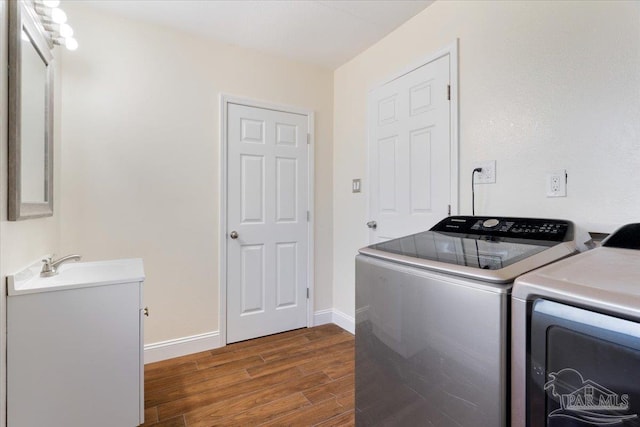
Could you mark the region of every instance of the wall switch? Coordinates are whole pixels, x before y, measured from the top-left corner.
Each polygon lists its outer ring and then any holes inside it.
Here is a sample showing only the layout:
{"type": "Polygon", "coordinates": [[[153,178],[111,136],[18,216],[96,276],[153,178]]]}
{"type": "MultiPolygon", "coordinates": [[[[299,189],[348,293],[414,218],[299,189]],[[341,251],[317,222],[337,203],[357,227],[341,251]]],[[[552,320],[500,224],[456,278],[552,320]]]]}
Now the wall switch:
{"type": "Polygon", "coordinates": [[[357,193],[361,192],[361,179],[353,179],[352,182],[352,193],[357,193]]]}
{"type": "Polygon", "coordinates": [[[472,170],[477,168],[481,168],[483,170],[480,172],[475,172],[474,174],[475,176],[473,182],[476,184],[488,184],[496,182],[496,160],[491,160],[487,161],[479,162],[474,162],[472,166],[473,168],[472,170]]]}
{"type": "Polygon", "coordinates": [[[559,170],[548,173],[546,177],[546,197],[567,197],[566,183],[567,185],[567,174],[566,170],[559,170]]]}

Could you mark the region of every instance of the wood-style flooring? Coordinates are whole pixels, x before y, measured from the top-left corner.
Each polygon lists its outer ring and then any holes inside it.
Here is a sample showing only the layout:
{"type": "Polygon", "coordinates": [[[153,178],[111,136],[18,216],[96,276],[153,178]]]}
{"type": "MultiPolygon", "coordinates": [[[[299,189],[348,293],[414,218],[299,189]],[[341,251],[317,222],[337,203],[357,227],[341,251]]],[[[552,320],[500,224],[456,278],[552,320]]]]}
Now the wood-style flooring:
{"type": "Polygon", "coordinates": [[[301,329],[229,345],[222,348],[145,365],[145,426],[167,427],[256,426],[354,426],[354,336],[335,325],[330,325],[301,329]]]}

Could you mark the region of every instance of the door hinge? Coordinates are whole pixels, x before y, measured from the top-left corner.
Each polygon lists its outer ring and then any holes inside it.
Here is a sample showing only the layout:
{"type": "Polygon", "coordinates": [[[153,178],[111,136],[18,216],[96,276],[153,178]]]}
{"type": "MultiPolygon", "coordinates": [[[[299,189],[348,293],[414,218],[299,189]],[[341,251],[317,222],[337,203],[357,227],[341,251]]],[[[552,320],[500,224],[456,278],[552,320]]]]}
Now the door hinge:
{"type": "Polygon", "coordinates": [[[309,299],[310,295],[310,291],[308,287],[307,289],[306,287],[307,299],[309,299]]]}
{"type": "Polygon", "coordinates": [[[447,100],[451,100],[451,85],[447,85],[447,100]]]}
{"type": "Polygon", "coordinates": [[[311,221],[310,220],[310,211],[308,211],[306,212],[307,222],[311,221]]]}
{"type": "Polygon", "coordinates": [[[308,132],[307,134],[307,144],[310,144],[311,140],[311,136],[308,132]]]}
{"type": "Polygon", "coordinates": [[[449,203],[448,208],[448,216],[452,215],[451,214],[451,206],[449,203]]]}

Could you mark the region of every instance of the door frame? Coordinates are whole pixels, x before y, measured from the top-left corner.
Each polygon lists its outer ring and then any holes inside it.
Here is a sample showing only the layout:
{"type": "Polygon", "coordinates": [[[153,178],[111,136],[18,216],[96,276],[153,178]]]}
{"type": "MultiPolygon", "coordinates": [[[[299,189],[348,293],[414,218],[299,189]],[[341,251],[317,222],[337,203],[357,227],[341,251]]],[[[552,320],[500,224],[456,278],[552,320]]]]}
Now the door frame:
{"type": "MultiPolygon", "coordinates": [[[[419,68],[448,55],[450,63],[449,71],[450,85],[450,102],[449,106],[450,120],[450,193],[451,215],[457,215],[459,211],[459,113],[458,90],[458,39],[439,50],[428,55],[421,60],[406,67],[381,81],[370,88],[367,93],[367,105],[372,92],[397,79],[419,68]]],[[[370,160],[371,156],[371,138],[368,119],[369,115],[368,106],[367,108],[367,182],[371,183],[372,181],[370,160]]],[[[370,200],[371,194],[367,192],[367,221],[372,220],[371,204],[370,200]]]]}
{"type": "Polygon", "coordinates": [[[314,201],[315,191],[314,154],[315,148],[314,112],[308,109],[272,103],[221,93],[220,97],[219,128],[219,210],[218,239],[219,245],[219,263],[218,267],[219,275],[219,316],[218,323],[221,346],[226,346],[227,342],[227,235],[227,206],[228,172],[227,168],[228,156],[228,135],[227,128],[228,104],[237,104],[245,106],[303,115],[307,117],[308,123],[309,145],[308,158],[308,204],[307,209],[310,213],[307,223],[308,250],[307,255],[307,286],[309,290],[307,301],[307,327],[313,326],[314,288],[314,201]]]}

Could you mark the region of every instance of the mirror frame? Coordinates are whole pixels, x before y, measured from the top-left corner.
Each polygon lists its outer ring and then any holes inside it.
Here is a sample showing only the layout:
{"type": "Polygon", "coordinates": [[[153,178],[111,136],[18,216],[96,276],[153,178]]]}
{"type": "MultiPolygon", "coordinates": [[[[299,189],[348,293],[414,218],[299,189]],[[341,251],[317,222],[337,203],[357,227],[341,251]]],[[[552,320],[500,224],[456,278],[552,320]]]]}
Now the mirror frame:
{"type": "Polygon", "coordinates": [[[8,219],[12,221],[49,216],[53,216],[53,119],[54,59],[52,51],[53,44],[36,13],[32,1],[7,1],[9,21],[9,60],[8,81],[9,85],[8,136],[8,219]],[[46,67],[45,98],[45,135],[43,135],[43,147],[45,151],[44,174],[45,202],[22,202],[22,169],[21,158],[22,148],[21,127],[22,111],[21,93],[22,45],[21,34],[23,29],[31,39],[33,46],[42,59],[46,67]]]}

